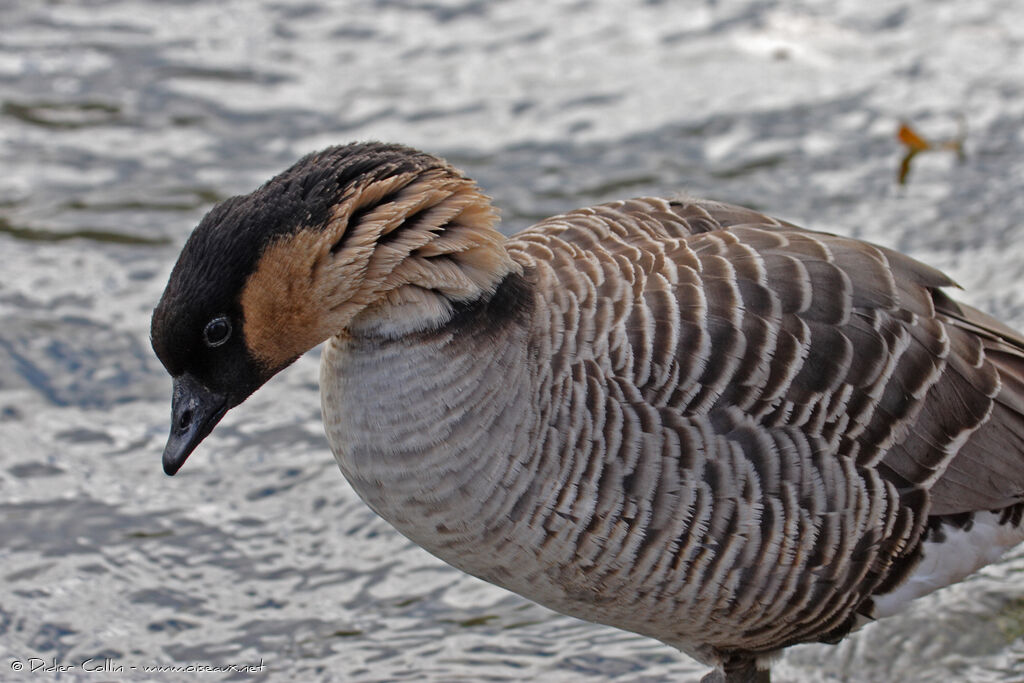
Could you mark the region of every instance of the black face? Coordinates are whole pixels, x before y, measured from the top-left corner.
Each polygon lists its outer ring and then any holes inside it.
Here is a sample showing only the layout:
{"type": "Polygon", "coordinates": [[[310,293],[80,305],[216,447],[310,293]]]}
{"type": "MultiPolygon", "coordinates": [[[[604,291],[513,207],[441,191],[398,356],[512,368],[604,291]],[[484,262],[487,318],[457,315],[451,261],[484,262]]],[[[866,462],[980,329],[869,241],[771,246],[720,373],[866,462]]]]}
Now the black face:
{"type": "Polygon", "coordinates": [[[244,317],[238,301],[246,277],[245,272],[258,257],[251,243],[242,243],[225,252],[224,239],[232,230],[236,212],[244,202],[236,197],[212,210],[193,234],[178,260],[162,298],[154,312],[151,330],[151,338],[154,351],[174,380],[171,433],[163,456],[165,469],[170,475],[178,470],[188,456],[230,408],[242,402],[272,375],[273,371],[257,362],[244,343],[244,317]]]}
{"type": "Polygon", "coordinates": [[[394,174],[419,171],[442,164],[437,158],[401,146],[372,143],[335,147],[308,156],[249,195],[230,198],[213,208],[204,218],[185,244],[152,319],[151,338],[154,351],[174,380],[171,434],[163,457],[165,471],[172,475],[229,409],[239,404],[283,367],[267,367],[255,358],[244,341],[244,314],[240,302],[242,291],[266,247],[280,236],[327,225],[334,207],[358,185],[394,174]]]}
{"type": "Polygon", "coordinates": [[[249,272],[254,268],[262,249],[258,241],[233,239],[248,225],[276,217],[253,211],[248,198],[235,197],[217,206],[206,216],[191,236],[181,254],[162,297],[153,314],[151,336],[154,351],[173,378],[189,374],[209,390],[227,396],[230,408],[241,402],[268,378],[267,369],[261,367],[247,350],[244,340],[244,317],[238,300],[249,272]]]}

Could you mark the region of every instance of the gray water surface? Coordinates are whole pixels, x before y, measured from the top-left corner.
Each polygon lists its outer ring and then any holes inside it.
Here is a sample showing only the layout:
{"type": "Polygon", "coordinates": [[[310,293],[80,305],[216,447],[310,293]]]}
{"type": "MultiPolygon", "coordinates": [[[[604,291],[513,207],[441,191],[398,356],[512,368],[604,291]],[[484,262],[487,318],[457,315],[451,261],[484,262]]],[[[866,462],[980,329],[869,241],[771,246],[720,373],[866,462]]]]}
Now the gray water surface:
{"type": "MultiPolygon", "coordinates": [[[[183,240],[214,201],[250,190],[309,150],[361,138],[402,142],[444,155],[480,181],[501,209],[508,233],[552,213],[620,197],[685,192],[753,206],[791,221],[892,245],[947,271],[966,289],[958,296],[1024,329],[1024,5],[1016,0],[869,3],[849,1],[573,2],[460,0],[77,2],[0,0],[0,680],[194,680],[194,673],[145,667],[192,667],[210,680],[457,681],[692,681],[706,669],[657,642],[558,615],[452,570],[405,541],[361,504],[339,475],[320,428],[316,351],[231,413],[175,479],[165,478],[158,462],[168,426],[170,383],[148,347],[148,319],[183,240]],[[917,156],[905,187],[894,182],[902,153],[894,135],[902,119],[933,139],[952,137],[966,123],[966,159],[942,151],[917,156]]],[[[908,613],[870,626],[839,646],[807,645],[791,649],[774,669],[778,681],[1024,681],[1024,552],[1023,548],[966,582],[920,601],[908,613]]]]}

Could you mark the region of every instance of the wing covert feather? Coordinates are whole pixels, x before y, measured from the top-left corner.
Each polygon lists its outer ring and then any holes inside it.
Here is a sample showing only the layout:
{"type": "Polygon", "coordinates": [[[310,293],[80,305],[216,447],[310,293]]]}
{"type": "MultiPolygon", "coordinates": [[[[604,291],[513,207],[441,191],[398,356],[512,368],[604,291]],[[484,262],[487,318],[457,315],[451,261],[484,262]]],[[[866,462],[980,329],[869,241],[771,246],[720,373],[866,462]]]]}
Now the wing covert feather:
{"type": "MultiPolygon", "coordinates": [[[[648,510],[641,542],[628,550],[642,558],[643,548],[677,547],[682,580],[699,575],[709,599],[726,600],[712,610],[753,609],[757,599],[739,588],[753,575],[777,595],[761,604],[764,619],[747,634],[752,650],[757,642],[797,641],[823,629],[841,636],[870,595],[898,583],[911,568],[929,516],[1004,508],[1024,501],[1024,337],[989,317],[952,301],[939,289],[956,284],[939,271],[890,250],[848,238],[805,230],[742,208],[709,202],[642,199],[604,205],[549,219],[511,239],[508,247],[549,295],[553,383],[566,382],[559,396],[568,396],[572,373],[584,373],[591,391],[602,391],[607,403],[601,415],[624,414],[611,434],[606,422],[600,444],[604,477],[629,483],[623,505],[648,510]],[[650,511],[651,500],[672,500],[688,511],[681,519],[650,511]],[[695,552],[699,544],[739,534],[747,545],[695,552]],[[789,604],[785,625],[778,624],[771,605],[789,604]],[[660,453],[645,464],[643,453],[652,448],[660,453]],[[654,542],[665,534],[679,534],[674,541],[654,542]]],[[[651,575],[663,576],[665,558],[647,557],[642,564],[651,575]]]]}

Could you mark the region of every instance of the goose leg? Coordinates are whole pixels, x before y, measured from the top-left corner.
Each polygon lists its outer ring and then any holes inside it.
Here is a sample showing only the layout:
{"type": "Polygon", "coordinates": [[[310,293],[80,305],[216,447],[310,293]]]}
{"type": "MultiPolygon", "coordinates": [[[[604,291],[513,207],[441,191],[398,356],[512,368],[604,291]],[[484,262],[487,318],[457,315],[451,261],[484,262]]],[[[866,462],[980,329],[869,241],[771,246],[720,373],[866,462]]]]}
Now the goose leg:
{"type": "Polygon", "coordinates": [[[726,661],[722,667],[718,667],[701,679],[701,683],[770,683],[770,671],[766,669],[757,669],[756,660],[749,658],[734,658],[726,661]]]}

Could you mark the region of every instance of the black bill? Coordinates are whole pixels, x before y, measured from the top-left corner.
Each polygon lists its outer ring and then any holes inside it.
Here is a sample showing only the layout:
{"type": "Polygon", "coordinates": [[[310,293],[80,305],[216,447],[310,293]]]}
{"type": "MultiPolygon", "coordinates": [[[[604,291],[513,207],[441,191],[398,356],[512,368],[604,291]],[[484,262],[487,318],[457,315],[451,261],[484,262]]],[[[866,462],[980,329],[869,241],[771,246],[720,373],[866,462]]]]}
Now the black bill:
{"type": "Polygon", "coordinates": [[[181,467],[195,448],[212,430],[229,409],[227,396],[213,392],[189,374],[184,374],[174,378],[172,404],[172,421],[170,433],[162,458],[164,471],[169,475],[174,475],[181,467]]]}

